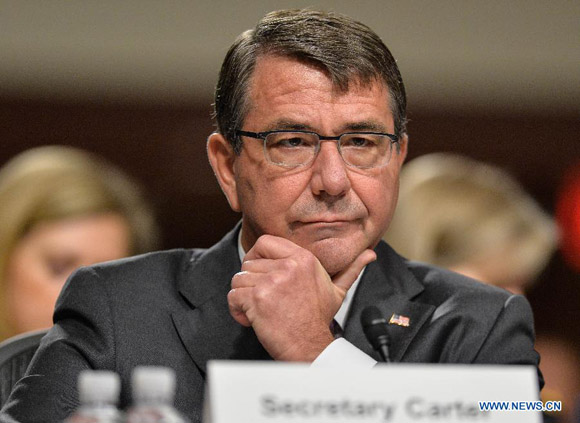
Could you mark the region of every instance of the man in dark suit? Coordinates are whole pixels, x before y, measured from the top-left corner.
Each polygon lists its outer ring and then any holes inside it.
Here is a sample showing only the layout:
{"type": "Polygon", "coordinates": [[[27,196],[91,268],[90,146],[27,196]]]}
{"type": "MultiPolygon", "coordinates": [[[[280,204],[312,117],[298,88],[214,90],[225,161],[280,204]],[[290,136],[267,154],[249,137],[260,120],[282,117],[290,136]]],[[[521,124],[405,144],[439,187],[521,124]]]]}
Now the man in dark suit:
{"type": "Polygon", "coordinates": [[[122,375],[122,407],[130,403],[128,380],[135,365],[163,365],[175,368],[178,376],[177,407],[199,422],[208,359],[268,359],[309,362],[322,366],[372,366],[380,359],[363,335],[360,319],[363,308],[374,304],[390,321],[391,357],[400,362],[528,364],[537,366],[531,312],[525,299],[442,270],[404,260],[380,240],[392,217],[398,192],[398,177],[407,149],[405,89],[394,59],[380,39],[366,26],[340,15],[304,10],[272,12],[264,17],[254,30],[243,33],[230,48],[222,67],[216,93],[217,132],[208,138],[208,156],[217,178],[232,208],[242,213],[242,223],[211,249],[167,251],[82,269],[72,276],[62,293],[55,312],[55,326],[45,338],[25,378],[16,387],[3,412],[3,417],[29,422],[60,421],[78,404],[75,383],[79,371],[86,368],[111,369],[122,375]],[[342,335],[336,339],[330,328],[334,318],[342,327],[342,335]]]}

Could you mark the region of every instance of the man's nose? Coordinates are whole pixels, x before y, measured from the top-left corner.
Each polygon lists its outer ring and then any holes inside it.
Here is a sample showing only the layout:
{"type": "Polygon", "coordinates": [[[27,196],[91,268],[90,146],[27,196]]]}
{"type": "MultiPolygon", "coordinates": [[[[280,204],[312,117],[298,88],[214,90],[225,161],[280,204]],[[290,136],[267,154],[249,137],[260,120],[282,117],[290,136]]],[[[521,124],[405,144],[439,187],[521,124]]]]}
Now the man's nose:
{"type": "Polygon", "coordinates": [[[315,195],[320,195],[323,193],[333,196],[340,196],[346,193],[350,188],[350,180],[347,173],[346,164],[342,158],[338,150],[338,146],[336,141],[321,141],[320,150],[313,164],[313,171],[311,183],[312,190],[315,195]]]}

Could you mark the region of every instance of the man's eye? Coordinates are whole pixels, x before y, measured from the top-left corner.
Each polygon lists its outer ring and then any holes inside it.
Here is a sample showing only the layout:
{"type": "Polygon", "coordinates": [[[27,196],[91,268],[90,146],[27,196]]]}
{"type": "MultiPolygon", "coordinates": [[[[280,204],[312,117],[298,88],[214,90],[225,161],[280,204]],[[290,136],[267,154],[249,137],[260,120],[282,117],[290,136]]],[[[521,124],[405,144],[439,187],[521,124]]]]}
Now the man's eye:
{"type": "Polygon", "coordinates": [[[306,138],[302,137],[293,136],[289,137],[281,138],[277,139],[273,145],[273,147],[280,148],[291,148],[308,147],[312,147],[312,142],[306,138]]]}
{"type": "Polygon", "coordinates": [[[341,143],[343,147],[356,147],[360,148],[369,147],[375,147],[378,142],[371,137],[357,136],[352,136],[354,137],[349,137],[343,140],[341,143]]]}
{"type": "Polygon", "coordinates": [[[297,137],[293,137],[281,141],[281,145],[288,147],[298,147],[306,144],[304,139],[297,137]]]}
{"type": "Polygon", "coordinates": [[[352,145],[360,147],[364,146],[368,144],[368,140],[367,140],[363,138],[355,138],[351,141],[352,145]]]}

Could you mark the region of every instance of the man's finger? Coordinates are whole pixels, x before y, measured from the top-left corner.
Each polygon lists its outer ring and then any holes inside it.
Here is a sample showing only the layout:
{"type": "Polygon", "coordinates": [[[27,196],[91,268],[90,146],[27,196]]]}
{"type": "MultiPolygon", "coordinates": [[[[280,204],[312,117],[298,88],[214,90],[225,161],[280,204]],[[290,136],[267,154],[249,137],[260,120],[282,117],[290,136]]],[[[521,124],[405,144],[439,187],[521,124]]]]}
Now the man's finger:
{"type": "Polygon", "coordinates": [[[246,288],[252,288],[264,283],[269,283],[270,279],[266,273],[257,273],[242,271],[235,274],[232,279],[231,284],[231,289],[246,288]]]}
{"type": "Polygon", "coordinates": [[[234,290],[236,288],[249,287],[254,286],[254,283],[252,279],[247,271],[241,271],[237,273],[232,277],[231,286],[234,290]]]}
{"type": "Polygon", "coordinates": [[[229,310],[232,317],[240,324],[246,327],[250,327],[251,323],[246,315],[246,311],[244,305],[246,304],[248,292],[251,288],[239,288],[230,290],[227,296],[229,310]]]}
{"type": "Polygon", "coordinates": [[[268,259],[247,259],[245,258],[242,264],[241,270],[251,273],[262,273],[271,271],[277,268],[278,264],[278,260],[268,259]]]}
{"type": "Polygon", "coordinates": [[[373,250],[367,249],[360,254],[349,267],[348,267],[334,276],[332,280],[335,285],[346,293],[350,288],[364,267],[369,263],[377,259],[376,254],[373,250]]]}
{"type": "Polygon", "coordinates": [[[284,238],[271,235],[261,235],[252,248],[249,250],[244,258],[244,261],[259,259],[278,259],[290,257],[300,250],[301,247],[284,238]]]}

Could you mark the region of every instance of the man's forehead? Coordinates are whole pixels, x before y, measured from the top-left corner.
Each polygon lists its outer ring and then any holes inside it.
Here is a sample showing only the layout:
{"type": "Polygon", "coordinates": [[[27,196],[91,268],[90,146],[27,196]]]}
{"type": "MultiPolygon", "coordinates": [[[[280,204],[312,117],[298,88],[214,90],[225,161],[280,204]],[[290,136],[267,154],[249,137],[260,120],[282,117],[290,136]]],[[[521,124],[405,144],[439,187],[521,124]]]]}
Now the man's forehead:
{"type": "Polygon", "coordinates": [[[261,81],[255,79],[257,74],[261,76],[270,74],[272,68],[278,65],[304,67],[318,72],[325,77],[332,89],[333,95],[342,96],[352,91],[362,91],[380,87],[380,91],[385,91],[389,94],[389,88],[383,78],[378,74],[368,77],[364,77],[358,73],[355,68],[347,72],[349,75],[348,79],[342,80],[333,77],[326,67],[322,64],[313,60],[308,60],[303,58],[280,54],[266,53],[258,56],[249,82],[249,90],[251,91],[253,86],[261,81]]]}

